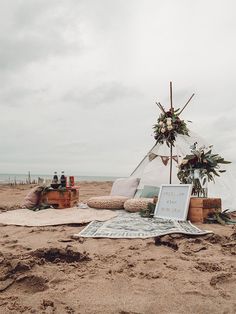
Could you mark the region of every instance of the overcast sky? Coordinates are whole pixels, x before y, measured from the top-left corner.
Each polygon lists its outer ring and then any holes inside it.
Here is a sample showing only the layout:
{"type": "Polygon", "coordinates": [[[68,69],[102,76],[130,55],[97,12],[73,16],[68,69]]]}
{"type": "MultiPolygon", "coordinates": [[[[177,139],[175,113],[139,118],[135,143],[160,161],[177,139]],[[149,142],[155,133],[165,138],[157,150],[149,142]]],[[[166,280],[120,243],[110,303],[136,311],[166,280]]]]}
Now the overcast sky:
{"type": "Polygon", "coordinates": [[[0,0],[0,128],[0,173],[26,173],[49,174],[56,170],[76,175],[103,175],[128,176],[146,152],[154,143],[152,128],[159,114],[155,101],[160,101],[167,109],[169,105],[169,81],[173,82],[174,106],[178,107],[184,104],[194,91],[195,97],[184,112],[183,118],[194,121],[189,127],[206,139],[225,158],[236,162],[236,102],[236,51],[235,47],[236,29],[236,0],[63,0],[0,0]]]}

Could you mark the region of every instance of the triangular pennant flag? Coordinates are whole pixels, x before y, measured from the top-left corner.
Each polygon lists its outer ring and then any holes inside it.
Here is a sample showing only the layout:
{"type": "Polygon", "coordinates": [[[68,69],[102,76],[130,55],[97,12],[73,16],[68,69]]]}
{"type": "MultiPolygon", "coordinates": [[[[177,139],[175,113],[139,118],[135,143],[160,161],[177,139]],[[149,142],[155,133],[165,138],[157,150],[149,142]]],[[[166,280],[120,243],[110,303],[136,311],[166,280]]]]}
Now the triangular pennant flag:
{"type": "Polygon", "coordinates": [[[166,166],[167,165],[170,158],[171,157],[164,156],[160,156],[164,165],[166,166]]]}
{"type": "Polygon", "coordinates": [[[173,156],[172,158],[177,164],[178,162],[178,156],[173,156]]]}
{"type": "Polygon", "coordinates": [[[150,162],[155,159],[158,155],[154,154],[155,153],[150,153],[148,157],[149,157],[149,160],[150,162]]]}

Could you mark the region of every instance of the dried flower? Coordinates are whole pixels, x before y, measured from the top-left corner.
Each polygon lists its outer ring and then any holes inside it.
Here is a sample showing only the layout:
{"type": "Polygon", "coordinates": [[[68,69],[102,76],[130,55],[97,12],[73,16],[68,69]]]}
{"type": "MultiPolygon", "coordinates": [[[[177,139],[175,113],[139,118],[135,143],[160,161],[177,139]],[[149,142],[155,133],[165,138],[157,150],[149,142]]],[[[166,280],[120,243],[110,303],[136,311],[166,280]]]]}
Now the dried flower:
{"type": "Polygon", "coordinates": [[[188,160],[184,159],[183,159],[181,163],[183,165],[187,164],[188,162],[188,160]]]}

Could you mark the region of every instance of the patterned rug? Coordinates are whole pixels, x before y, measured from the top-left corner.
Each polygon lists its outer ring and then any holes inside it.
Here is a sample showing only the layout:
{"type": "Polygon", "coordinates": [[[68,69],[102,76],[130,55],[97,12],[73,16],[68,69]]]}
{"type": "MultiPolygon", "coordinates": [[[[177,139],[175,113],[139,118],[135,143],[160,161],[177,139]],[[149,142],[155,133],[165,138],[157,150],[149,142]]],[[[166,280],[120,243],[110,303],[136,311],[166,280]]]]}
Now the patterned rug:
{"type": "Polygon", "coordinates": [[[109,220],[105,222],[95,221],[92,222],[85,228],[79,233],[74,235],[76,237],[108,238],[146,238],[159,236],[176,233],[180,233],[190,235],[204,235],[212,231],[205,231],[198,228],[189,222],[187,221],[176,221],[157,218],[145,218],[141,217],[139,213],[128,213],[124,211],[120,211],[118,216],[109,220]]]}

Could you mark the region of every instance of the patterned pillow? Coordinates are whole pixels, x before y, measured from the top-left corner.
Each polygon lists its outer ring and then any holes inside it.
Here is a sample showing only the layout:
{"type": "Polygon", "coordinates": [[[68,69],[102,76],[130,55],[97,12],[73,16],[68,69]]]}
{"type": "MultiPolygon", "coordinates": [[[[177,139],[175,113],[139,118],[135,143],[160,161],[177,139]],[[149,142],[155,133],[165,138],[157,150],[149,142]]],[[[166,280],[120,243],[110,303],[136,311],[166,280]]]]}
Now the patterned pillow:
{"type": "Polygon", "coordinates": [[[124,209],[124,204],[127,199],[128,201],[128,197],[120,196],[102,196],[98,197],[93,197],[88,200],[87,205],[90,207],[98,209],[124,209]]]}
{"type": "Polygon", "coordinates": [[[137,199],[130,199],[126,201],[125,200],[124,206],[125,210],[129,211],[130,212],[138,212],[142,210],[143,209],[147,209],[147,207],[148,203],[153,202],[153,199],[151,198],[139,198],[137,199]]]}

